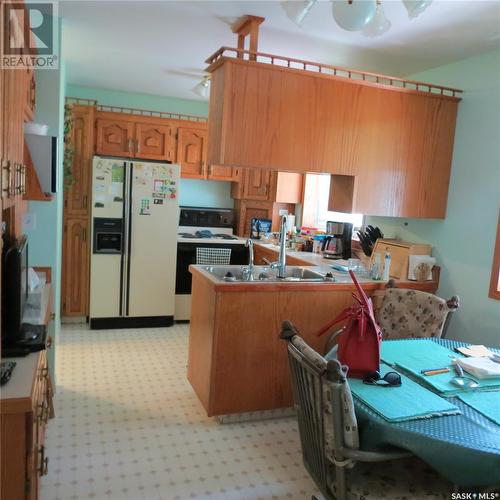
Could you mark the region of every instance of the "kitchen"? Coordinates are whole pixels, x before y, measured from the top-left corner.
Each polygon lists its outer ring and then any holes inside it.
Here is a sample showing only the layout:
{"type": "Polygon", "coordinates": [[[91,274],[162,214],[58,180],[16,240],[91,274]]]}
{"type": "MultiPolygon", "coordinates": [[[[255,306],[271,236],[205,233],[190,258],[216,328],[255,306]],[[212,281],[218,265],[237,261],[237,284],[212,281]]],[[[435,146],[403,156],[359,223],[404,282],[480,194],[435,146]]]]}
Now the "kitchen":
{"type": "MultiPolygon", "coordinates": [[[[63,56],[68,62],[51,91],[51,72],[37,71],[37,122],[58,123],[65,135],[60,165],[68,186],[52,194],[50,200],[29,201],[24,210],[36,221],[23,229],[30,243],[29,265],[52,264],[56,308],[53,325],[56,351],[55,421],[48,424],[47,447],[57,464],[68,457],[57,449],[76,428],[68,419],[56,439],[54,428],[70,399],[66,390],[93,392],[85,371],[92,365],[104,379],[117,377],[123,365],[134,369],[122,371],[135,398],[132,413],[147,407],[149,417],[179,423],[181,411],[200,433],[205,425],[236,426],[285,429],[295,437],[287,451],[300,458],[297,431],[288,419],[262,420],[292,407],[293,400],[284,344],[277,338],[283,320],[290,319],[313,347],[323,355],[325,340],[314,337],[318,329],[351,304],[353,287],[345,270],[352,268],[375,303],[383,296],[388,278],[394,279],[396,287],[430,292],[444,298],[460,295],[460,306],[447,326],[448,339],[498,346],[498,307],[493,284],[489,295],[480,291],[495,277],[494,242],[498,208],[491,134],[499,127],[487,103],[498,102],[486,82],[496,77],[496,57],[482,35],[465,66],[443,55],[404,61],[393,52],[359,51],[356,56],[331,58],[305,36],[297,45],[302,28],[296,28],[280,4],[268,4],[261,10],[230,3],[231,26],[214,16],[215,4],[200,5],[108,5],[106,14],[94,5],[62,3],[63,56]],[[126,71],[125,52],[116,53],[114,80],[93,43],[80,53],[81,40],[112,41],[105,33],[106,16],[115,15],[125,29],[134,27],[133,17],[170,15],[168,40],[185,40],[180,28],[208,16],[209,44],[197,49],[197,62],[169,60],[169,69],[158,73],[146,59],[134,76],[126,71]],[[163,394],[150,370],[160,365],[174,392],[166,391],[164,404],[149,408],[150,391],[142,383],[149,379],[153,393],[163,394]],[[474,245],[463,233],[480,215],[487,232],[484,245],[474,245]],[[410,255],[437,266],[418,280],[410,265],[410,255]],[[96,365],[85,345],[98,347],[109,364],[96,365]],[[483,137],[473,125],[480,109],[488,131],[483,137]],[[288,236],[286,256],[279,244],[284,220],[288,236]],[[390,276],[382,274],[387,252],[392,260],[390,276]],[[66,368],[74,362],[79,374],[72,380],[66,368]],[[91,52],[96,65],[91,72],[84,61],[91,52]],[[139,71],[149,71],[156,77],[141,82],[139,71]],[[160,91],[161,82],[172,82],[171,94],[160,91]],[[48,227],[55,227],[60,237],[44,236],[48,227]],[[285,27],[289,36],[278,37],[275,26],[285,27]],[[281,264],[285,282],[275,281],[281,264]],[[161,363],[160,345],[170,353],[161,363]],[[175,393],[187,398],[175,404],[175,393]],[[469,166],[477,160],[477,176],[469,166]],[[480,157],[471,161],[471,150],[480,157]]],[[[288,493],[300,499],[316,490],[307,474],[294,489],[289,475],[279,476],[263,487],[261,498],[288,493]]],[[[70,475],[59,467],[40,480],[42,497],[53,498],[71,492],[70,475]]],[[[167,475],[179,499],[192,492],[206,498],[218,494],[193,479],[192,491],[175,480],[182,458],[167,475]]],[[[129,484],[132,498],[170,498],[141,482],[148,494],[129,484]]],[[[240,493],[226,477],[229,498],[248,498],[252,492],[240,493]]],[[[466,4],[472,20],[496,17],[466,4]]],[[[102,486],[86,486],[76,479],[83,493],[103,494],[102,486]]],[[[318,4],[304,23],[318,22],[322,5],[318,4]]],[[[437,1],[418,17],[419,24],[434,9],[446,8],[437,1]]],[[[159,57],[166,52],[151,40],[143,42],[159,57]]],[[[114,385],[127,421],[120,385],[114,385]]],[[[402,22],[395,6],[385,9],[402,22]]],[[[288,465],[301,477],[303,466],[288,465]]],[[[272,458],[270,467],[284,465],[272,458]]],[[[203,467],[201,454],[194,461],[203,467]]],[[[246,460],[242,449],[237,459],[246,460]]]]}

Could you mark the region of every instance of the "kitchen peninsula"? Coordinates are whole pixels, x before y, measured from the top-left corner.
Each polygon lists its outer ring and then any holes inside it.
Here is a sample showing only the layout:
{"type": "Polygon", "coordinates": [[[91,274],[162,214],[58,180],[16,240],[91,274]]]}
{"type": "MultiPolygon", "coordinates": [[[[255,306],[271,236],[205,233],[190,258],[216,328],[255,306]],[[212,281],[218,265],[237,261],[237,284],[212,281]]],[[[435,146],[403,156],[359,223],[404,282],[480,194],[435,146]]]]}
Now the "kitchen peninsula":
{"type": "MultiPolygon", "coordinates": [[[[216,268],[211,272],[206,266],[191,266],[192,280],[192,309],[189,338],[188,365],[188,379],[209,416],[214,416],[287,407],[292,406],[292,394],[285,345],[278,337],[282,321],[289,320],[296,325],[304,339],[316,350],[323,353],[326,337],[317,337],[318,330],[353,302],[352,293],[355,289],[353,284],[345,277],[336,282],[320,281],[249,281],[229,282],[217,277],[216,268]]],[[[404,288],[419,287],[433,293],[439,285],[435,280],[423,283],[407,282],[396,282],[396,286],[404,288]]],[[[384,288],[385,282],[367,281],[362,286],[370,296],[384,288]]],[[[309,267],[310,271],[326,272],[322,267],[309,267]]],[[[255,274],[266,270],[262,267],[256,266],[255,274]]],[[[235,275],[240,266],[232,266],[235,275]]],[[[322,258],[316,254],[309,254],[317,258],[322,258]]]]}

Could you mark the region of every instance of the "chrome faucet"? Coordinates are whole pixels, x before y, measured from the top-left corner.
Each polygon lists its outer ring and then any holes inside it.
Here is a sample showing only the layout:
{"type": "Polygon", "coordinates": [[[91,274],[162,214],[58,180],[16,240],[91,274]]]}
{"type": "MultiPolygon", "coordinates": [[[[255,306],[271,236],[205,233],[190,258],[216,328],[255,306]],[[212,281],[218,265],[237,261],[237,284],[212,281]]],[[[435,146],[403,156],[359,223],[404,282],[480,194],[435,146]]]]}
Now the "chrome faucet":
{"type": "Polygon", "coordinates": [[[254,243],[252,239],[248,238],[246,241],[245,245],[249,248],[249,255],[248,270],[253,273],[254,265],[254,243]]]}
{"type": "Polygon", "coordinates": [[[253,240],[250,238],[248,239],[247,239],[245,244],[249,249],[249,257],[248,266],[244,267],[242,270],[244,279],[248,281],[252,281],[253,279],[254,263],[254,244],[253,240]]]}
{"type": "Polygon", "coordinates": [[[285,215],[283,215],[281,220],[280,233],[280,237],[279,254],[278,261],[270,263],[269,265],[271,269],[277,269],[277,278],[286,278],[286,245],[287,223],[287,219],[285,215]]]}

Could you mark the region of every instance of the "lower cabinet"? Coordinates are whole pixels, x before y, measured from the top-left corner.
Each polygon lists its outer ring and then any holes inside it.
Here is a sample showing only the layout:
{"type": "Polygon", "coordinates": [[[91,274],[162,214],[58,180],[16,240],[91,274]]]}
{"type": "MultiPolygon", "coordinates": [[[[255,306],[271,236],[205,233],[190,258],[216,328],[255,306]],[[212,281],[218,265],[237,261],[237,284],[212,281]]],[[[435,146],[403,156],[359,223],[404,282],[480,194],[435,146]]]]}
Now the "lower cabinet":
{"type": "Polygon", "coordinates": [[[67,218],[64,223],[62,281],[62,289],[61,296],[63,316],[88,316],[88,310],[90,243],[90,227],[88,217],[83,218],[67,218]]]}
{"type": "Polygon", "coordinates": [[[20,381],[16,389],[10,388],[6,385],[2,395],[1,416],[1,454],[2,458],[1,487],[0,500],[19,500],[23,499],[34,500],[38,498],[40,477],[48,473],[49,461],[45,447],[45,428],[49,419],[54,416],[53,405],[53,390],[47,363],[46,351],[40,351],[29,355],[16,365],[10,384],[15,383],[16,373],[22,370],[28,370],[32,373],[22,373],[24,381],[20,381]],[[17,391],[21,393],[7,397],[6,393],[17,391]],[[24,395],[23,388],[27,391],[24,395]]]}

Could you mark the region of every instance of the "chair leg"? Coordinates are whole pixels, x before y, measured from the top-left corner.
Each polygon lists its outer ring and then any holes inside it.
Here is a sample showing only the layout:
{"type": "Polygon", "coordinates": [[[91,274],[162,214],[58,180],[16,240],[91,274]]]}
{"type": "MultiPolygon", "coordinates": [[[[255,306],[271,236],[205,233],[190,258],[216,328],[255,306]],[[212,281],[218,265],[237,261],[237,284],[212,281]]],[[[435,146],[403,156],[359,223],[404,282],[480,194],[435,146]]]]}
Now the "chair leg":
{"type": "Polygon", "coordinates": [[[336,500],[346,500],[347,496],[346,487],[346,474],[345,467],[339,466],[335,466],[335,480],[334,484],[335,490],[335,496],[336,500]]]}

